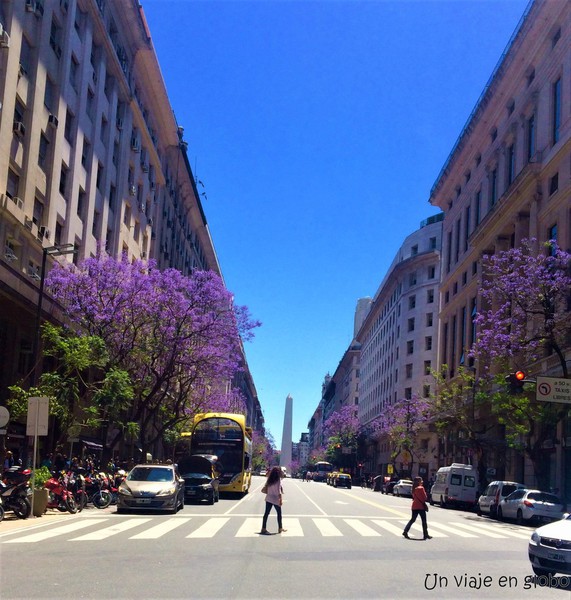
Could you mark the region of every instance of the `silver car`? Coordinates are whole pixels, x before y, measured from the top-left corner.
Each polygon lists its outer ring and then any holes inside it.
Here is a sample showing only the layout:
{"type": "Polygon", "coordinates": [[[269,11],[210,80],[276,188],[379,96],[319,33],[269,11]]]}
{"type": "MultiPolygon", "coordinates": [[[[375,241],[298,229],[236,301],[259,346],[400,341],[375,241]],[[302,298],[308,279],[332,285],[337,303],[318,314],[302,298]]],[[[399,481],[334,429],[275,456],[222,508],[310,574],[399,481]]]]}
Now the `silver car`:
{"type": "Polygon", "coordinates": [[[509,519],[514,519],[520,524],[533,521],[544,522],[559,520],[563,518],[564,510],[564,506],[562,502],[556,495],[538,490],[518,489],[504,499],[500,501],[497,511],[498,520],[509,519]]]}
{"type": "Polygon", "coordinates": [[[180,508],[184,507],[184,480],[178,474],[173,465],[150,464],[140,464],[133,468],[118,488],[117,513],[135,510],[155,510],[168,511],[174,514],[180,508]]]}
{"type": "Polygon", "coordinates": [[[412,493],[413,481],[406,479],[400,479],[394,486],[392,492],[394,496],[405,496],[412,497],[412,493]]]}
{"type": "Polygon", "coordinates": [[[568,515],[565,519],[540,527],[533,533],[529,542],[528,551],[530,561],[534,573],[539,576],[558,573],[571,575],[571,515],[568,515]]]}

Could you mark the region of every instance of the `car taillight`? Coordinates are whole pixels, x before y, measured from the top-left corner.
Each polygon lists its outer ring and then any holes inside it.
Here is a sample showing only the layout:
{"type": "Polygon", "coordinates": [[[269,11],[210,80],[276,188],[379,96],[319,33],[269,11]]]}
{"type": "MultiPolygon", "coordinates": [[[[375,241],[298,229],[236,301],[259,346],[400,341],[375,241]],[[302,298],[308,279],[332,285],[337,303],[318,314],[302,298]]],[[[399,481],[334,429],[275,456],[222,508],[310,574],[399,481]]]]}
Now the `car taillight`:
{"type": "Polygon", "coordinates": [[[523,503],[524,505],[530,508],[534,508],[534,504],[528,500],[523,501],[523,503]]]}

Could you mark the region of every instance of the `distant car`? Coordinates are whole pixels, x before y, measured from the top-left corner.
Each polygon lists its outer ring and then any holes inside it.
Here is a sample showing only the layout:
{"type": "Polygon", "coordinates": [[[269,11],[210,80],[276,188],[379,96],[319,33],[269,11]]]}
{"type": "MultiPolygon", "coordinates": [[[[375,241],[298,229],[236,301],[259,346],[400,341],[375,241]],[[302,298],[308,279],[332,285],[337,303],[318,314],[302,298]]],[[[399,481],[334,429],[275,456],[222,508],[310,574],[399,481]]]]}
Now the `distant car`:
{"type": "Polygon", "coordinates": [[[345,487],[351,489],[352,485],[352,481],[350,475],[346,473],[338,473],[336,477],[333,482],[333,487],[345,487]]]}
{"type": "Polygon", "coordinates": [[[185,500],[192,501],[202,501],[206,500],[208,504],[213,504],[219,500],[219,483],[217,467],[217,457],[210,455],[195,455],[182,459],[179,463],[179,468],[181,472],[181,476],[184,480],[184,490],[185,500]]]}
{"type": "Polygon", "coordinates": [[[393,491],[393,489],[396,484],[399,480],[393,478],[383,482],[382,489],[382,493],[387,494],[391,494],[393,491]]]}
{"type": "Polygon", "coordinates": [[[556,495],[538,490],[518,489],[504,499],[500,501],[497,511],[498,519],[514,519],[520,524],[533,521],[546,522],[563,519],[564,507],[562,502],[556,495]]]}
{"type": "Polygon", "coordinates": [[[334,471],[332,471],[326,475],[326,479],[325,480],[327,485],[333,486],[335,480],[339,473],[340,472],[334,471]]]}
{"type": "Polygon", "coordinates": [[[478,500],[477,505],[477,510],[478,514],[488,515],[493,518],[497,518],[497,511],[500,501],[518,489],[525,489],[524,485],[516,482],[508,481],[492,481],[486,488],[478,500]]]}
{"type": "Polygon", "coordinates": [[[540,527],[533,532],[528,547],[528,555],[534,573],[539,576],[558,573],[571,575],[571,514],[564,519],[540,527]]]}
{"type": "Polygon", "coordinates": [[[267,476],[267,471],[266,469],[262,469],[260,472],[260,476],[267,476]]]}
{"type": "Polygon", "coordinates": [[[412,497],[412,492],[413,480],[401,479],[394,485],[392,491],[393,495],[400,497],[401,496],[405,496],[412,497]]]}
{"type": "Polygon", "coordinates": [[[180,508],[184,508],[184,481],[177,473],[174,465],[152,464],[139,464],[134,467],[120,485],[118,489],[117,513],[134,510],[149,509],[169,511],[174,514],[180,508]]]}

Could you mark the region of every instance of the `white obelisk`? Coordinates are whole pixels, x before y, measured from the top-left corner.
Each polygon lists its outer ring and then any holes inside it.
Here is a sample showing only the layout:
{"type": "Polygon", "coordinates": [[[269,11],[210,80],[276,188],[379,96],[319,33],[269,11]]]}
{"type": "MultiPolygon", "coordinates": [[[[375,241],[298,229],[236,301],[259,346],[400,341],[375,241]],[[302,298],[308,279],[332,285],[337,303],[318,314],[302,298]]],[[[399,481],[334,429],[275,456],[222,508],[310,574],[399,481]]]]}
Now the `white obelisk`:
{"type": "Polygon", "coordinates": [[[280,465],[281,467],[285,467],[288,473],[291,474],[292,450],[292,423],[293,399],[290,394],[287,395],[285,406],[284,423],[283,428],[281,448],[280,465]]]}

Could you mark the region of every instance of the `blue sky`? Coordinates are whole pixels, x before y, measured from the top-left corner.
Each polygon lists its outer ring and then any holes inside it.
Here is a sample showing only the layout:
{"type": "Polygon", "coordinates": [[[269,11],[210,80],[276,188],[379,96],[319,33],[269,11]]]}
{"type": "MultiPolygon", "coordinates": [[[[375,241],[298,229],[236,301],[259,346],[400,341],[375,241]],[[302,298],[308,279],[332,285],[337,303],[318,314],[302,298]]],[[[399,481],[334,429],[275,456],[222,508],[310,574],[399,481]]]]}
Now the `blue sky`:
{"type": "Polygon", "coordinates": [[[324,374],[333,373],[353,337],[353,318],[357,298],[374,294],[403,239],[419,227],[420,222],[437,211],[428,204],[429,191],[527,6],[527,0],[301,1],[141,0],[175,116],[183,129],[195,175],[204,183],[203,205],[227,286],[263,325],[245,351],[268,427],[280,448],[286,395],[293,395],[293,438],[299,439],[319,401],[324,374]]]}

